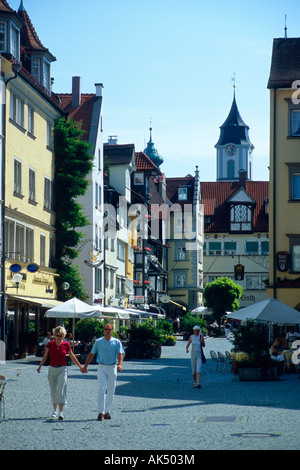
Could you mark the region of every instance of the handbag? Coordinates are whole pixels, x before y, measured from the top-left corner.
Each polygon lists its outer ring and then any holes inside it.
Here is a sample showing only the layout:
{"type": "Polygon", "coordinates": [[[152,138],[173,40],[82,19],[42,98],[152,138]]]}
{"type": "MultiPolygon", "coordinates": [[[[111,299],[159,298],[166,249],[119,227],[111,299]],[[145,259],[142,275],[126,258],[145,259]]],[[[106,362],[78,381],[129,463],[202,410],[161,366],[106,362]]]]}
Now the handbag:
{"type": "Polygon", "coordinates": [[[206,362],[206,358],[204,353],[202,343],[201,345],[201,356],[202,364],[205,364],[206,362]]]}

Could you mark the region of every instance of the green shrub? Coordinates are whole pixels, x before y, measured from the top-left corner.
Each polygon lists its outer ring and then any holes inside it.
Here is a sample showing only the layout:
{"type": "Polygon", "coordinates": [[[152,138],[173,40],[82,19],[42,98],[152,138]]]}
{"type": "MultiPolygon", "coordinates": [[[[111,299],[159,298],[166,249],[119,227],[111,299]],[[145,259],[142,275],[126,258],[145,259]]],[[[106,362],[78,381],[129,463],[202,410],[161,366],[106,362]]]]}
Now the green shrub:
{"type": "Polygon", "coordinates": [[[201,330],[206,327],[206,322],[205,320],[200,318],[199,315],[191,313],[187,313],[186,315],[180,318],[180,327],[181,331],[186,332],[191,332],[192,334],[193,328],[194,326],[198,325],[201,329],[201,330]]]}
{"type": "Polygon", "coordinates": [[[156,342],[160,345],[163,343],[163,339],[165,335],[162,334],[161,330],[158,330],[155,326],[153,320],[147,320],[141,324],[133,323],[130,330],[129,329],[129,334],[130,342],[140,343],[143,344],[147,343],[156,342]]]}
{"type": "Polygon", "coordinates": [[[165,319],[160,319],[162,320],[158,320],[157,323],[156,328],[166,334],[170,335],[174,332],[173,328],[173,324],[172,323],[165,319]]]}
{"type": "MultiPolygon", "coordinates": [[[[75,327],[76,335],[76,339],[81,341],[87,343],[91,342],[94,337],[99,338],[104,336],[104,326],[107,322],[106,320],[102,320],[90,318],[82,319],[77,322],[75,327]]],[[[112,336],[119,337],[117,333],[113,331],[112,336]]]]}

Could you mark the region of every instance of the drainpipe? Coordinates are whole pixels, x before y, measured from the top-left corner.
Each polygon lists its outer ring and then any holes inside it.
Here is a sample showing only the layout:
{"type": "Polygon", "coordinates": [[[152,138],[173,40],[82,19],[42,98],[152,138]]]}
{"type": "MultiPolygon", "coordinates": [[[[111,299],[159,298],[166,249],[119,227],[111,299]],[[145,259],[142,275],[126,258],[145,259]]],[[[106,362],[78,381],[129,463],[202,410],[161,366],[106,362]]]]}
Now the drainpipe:
{"type": "Polygon", "coordinates": [[[2,149],[1,176],[2,180],[1,181],[1,237],[2,244],[1,249],[1,302],[0,325],[0,341],[5,342],[5,315],[6,311],[5,300],[5,262],[4,239],[5,235],[4,231],[5,223],[5,111],[6,107],[5,102],[5,87],[4,80],[1,80],[0,83],[1,88],[0,95],[2,95],[1,112],[2,127],[1,131],[2,135],[1,143],[2,149]]]}
{"type": "MultiPolygon", "coordinates": [[[[2,238],[1,259],[2,268],[1,277],[1,299],[0,330],[0,340],[5,341],[6,312],[5,289],[5,258],[6,260],[4,243],[5,237],[5,178],[6,166],[5,164],[6,156],[6,88],[8,83],[12,80],[17,78],[21,65],[18,63],[13,63],[12,66],[12,71],[14,75],[5,80],[4,78],[1,82],[3,101],[1,105],[2,121],[2,161],[1,166],[2,178],[1,211],[2,238]]],[[[0,71],[2,70],[1,63],[1,55],[0,58],[0,71]]]]}
{"type": "Polygon", "coordinates": [[[276,169],[276,154],[277,150],[276,143],[276,138],[277,112],[276,108],[277,102],[277,96],[276,92],[277,90],[275,87],[274,91],[273,104],[273,297],[276,299],[277,290],[276,285],[277,282],[276,277],[276,271],[277,267],[276,260],[276,243],[277,239],[276,234],[276,174],[277,176],[276,169]]]}

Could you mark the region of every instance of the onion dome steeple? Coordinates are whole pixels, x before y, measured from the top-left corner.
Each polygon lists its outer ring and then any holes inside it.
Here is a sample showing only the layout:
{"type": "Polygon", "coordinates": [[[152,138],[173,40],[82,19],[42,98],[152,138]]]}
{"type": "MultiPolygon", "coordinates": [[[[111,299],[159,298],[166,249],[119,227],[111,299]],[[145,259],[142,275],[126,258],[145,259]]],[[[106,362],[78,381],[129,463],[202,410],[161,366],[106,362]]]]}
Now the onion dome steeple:
{"type": "Polygon", "coordinates": [[[158,167],[162,164],[164,160],[159,154],[157,150],[155,149],[154,144],[152,140],[152,127],[150,127],[150,139],[148,143],[146,148],[144,149],[144,153],[151,159],[154,164],[158,167]]]}

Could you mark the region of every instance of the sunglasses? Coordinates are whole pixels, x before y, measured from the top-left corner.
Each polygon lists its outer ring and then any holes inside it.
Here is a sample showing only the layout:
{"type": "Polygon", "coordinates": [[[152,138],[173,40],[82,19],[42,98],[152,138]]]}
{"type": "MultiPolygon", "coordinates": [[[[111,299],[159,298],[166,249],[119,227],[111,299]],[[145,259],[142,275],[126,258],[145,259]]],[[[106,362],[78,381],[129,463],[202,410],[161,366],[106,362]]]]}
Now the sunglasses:
{"type": "Polygon", "coordinates": [[[112,328],[104,328],[104,330],[112,330],[112,328]]]}

